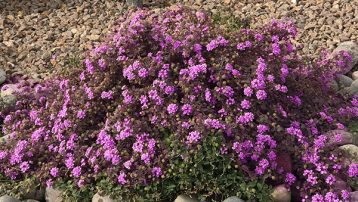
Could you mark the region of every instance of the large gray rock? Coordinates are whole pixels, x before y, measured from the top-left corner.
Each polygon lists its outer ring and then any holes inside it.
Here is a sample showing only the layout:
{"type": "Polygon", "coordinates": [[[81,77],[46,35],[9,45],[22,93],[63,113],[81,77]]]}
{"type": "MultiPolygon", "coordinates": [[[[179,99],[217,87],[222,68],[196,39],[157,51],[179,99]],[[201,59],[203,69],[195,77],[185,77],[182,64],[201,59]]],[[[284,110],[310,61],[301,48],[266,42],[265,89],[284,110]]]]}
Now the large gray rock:
{"type": "Polygon", "coordinates": [[[98,193],[94,195],[92,199],[92,202],[116,202],[116,201],[112,199],[108,196],[100,196],[98,193]]]}
{"type": "Polygon", "coordinates": [[[348,72],[357,64],[358,60],[358,44],[352,41],[345,41],[338,45],[338,47],[334,50],[332,54],[335,55],[336,55],[341,51],[346,51],[351,55],[352,59],[352,63],[348,65],[348,66],[343,73],[344,74],[348,72]]]}
{"type": "Polygon", "coordinates": [[[17,199],[7,195],[3,195],[5,196],[0,197],[0,202],[21,202],[21,201],[17,199]]]}
{"type": "Polygon", "coordinates": [[[174,202],[199,202],[199,200],[192,198],[186,195],[179,195],[175,200],[174,202]]]}
{"type": "Polygon", "coordinates": [[[32,190],[26,194],[25,194],[23,198],[25,199],[32,200],[42,201],[45,200],[45,189],[39,189],[35,187],[34,186],[33,190],[32,190]]]}
{"type": "Polygon", "coordinates": [[[59,190],[51,188],[46,188],[45,193],[45,198],[46,202],[63,202],[63,200],[61,196],[61,193],[63,193],[59,190]]]}
{"type": "Polygon", "coordinates": [[[6,78],[6,72],[2,69],[0,67],[0,84],[3,84],[5,82],[6,78]]]}
{"type": "Polygon", "coordinates": [[[280,185],[275,187],[272,194],[271,193],[272,197],[272,198],[274,202],[290,202],[291,200],[291,193],[284,185],[280,185]]]}
{"type": "Polygon", "coordinates": [[[223,202],[245,202],[243,200],[235,196],[231,196],[233,197],[230,197],[224,200],[223,202]]]}
{"type": "Polygon", "coordinates": [[[343,75],[337,75],[337,78],[336,79],[339,86],[343,88],[344,87],[350,87],[353,82],[353,81],[350,77],[343,75]]]}
{"type": "Polygon", "coordinates": [[[40,201],[32,199],[27,199],[25,200],[21,201],[23,202],[40,202],[40,201]]]}
{"type": "Polygon", "coordinates": [[[329,86],[332,90],[337,91],[339,91],[339,87],[338,83],[334,80],[332,80],[329,84],[329,86]]]}
{"type": "Polygon", "coordinates": [[[353,139],[354,141],[353,135],[352,133],[342,130],[331,130],[326,133],[327,138],[328,136],[328,141],[326,145],[326,146],[331,147],[337,147],[348,144],[353,144],[353,139]]]}

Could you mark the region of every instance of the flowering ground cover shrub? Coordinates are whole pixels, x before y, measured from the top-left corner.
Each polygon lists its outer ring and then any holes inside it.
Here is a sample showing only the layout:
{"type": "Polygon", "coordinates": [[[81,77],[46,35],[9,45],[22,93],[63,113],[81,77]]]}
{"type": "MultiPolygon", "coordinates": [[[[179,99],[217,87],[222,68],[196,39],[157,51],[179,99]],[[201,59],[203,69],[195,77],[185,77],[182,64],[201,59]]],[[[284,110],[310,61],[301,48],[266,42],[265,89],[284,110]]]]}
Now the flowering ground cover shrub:
{"type": "Polygon", "coordinates": [[[127,19],[119,22],[116,31],[102,44],[89,53],[81,71],[73,71],[69,77],[58,77],[35,87],[34,93],[24,93],[14,108],[5,113],[3,131],[12,138],[0,147],[0,173],[17,182],[31,176],[47,186],[78,187],[75,194],[80,196],[83,191],[95,192],[93,185],[100,191],[122,199],[137,198],[148,200],[171,200],[179,193],[195,194],[204,199],[216,201],[231,195],[237,195],[245,199],[264,201],[270,200],[269,187],[284,183],[289,187],[304,201],[321,201],[348,200],[348,189],[337,189],[336,182],[344,180],[355,180],[357,176],[357,164],[345,163],[344,156],[328,145],[333,141],[339,142],[342,138],[338,133],[332,140],[326,134],[329,130],[345,128],[344,124],[358,115],[356,98],[346,98],[336,94],[327,87],[327,83],[351,61],[351,57],[345,52],[333,58],[324,55],[317,61],[302,60],[290,40],[296,36],[296,30],[292,22],[275,20],[258,30],[243,29],[229,32],[216,27],[205,13],[177,6],[163,11],[140,10],[134,13],[127,19]],[[291,158],[294,166],[288,163],[291,158]]]}

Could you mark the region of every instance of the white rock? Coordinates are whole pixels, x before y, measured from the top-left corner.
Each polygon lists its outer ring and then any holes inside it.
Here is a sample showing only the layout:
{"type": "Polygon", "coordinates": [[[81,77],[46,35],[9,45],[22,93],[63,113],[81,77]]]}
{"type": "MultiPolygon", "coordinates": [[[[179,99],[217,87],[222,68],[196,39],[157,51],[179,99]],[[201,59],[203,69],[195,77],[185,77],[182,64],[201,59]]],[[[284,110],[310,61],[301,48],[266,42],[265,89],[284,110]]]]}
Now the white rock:
{"type": "Polygon", "coordinates": [[[291,0],[291,2],[295,5],[297,5],[297,0],[291,0]]]}
{"type": "Polygon", "coordinates": [[[338,148],[344,151],[354,159],[351,160],[358,162],[358,147],[356,145],[350,144],[345,145],[341,146],[338,148]]]}
{"type": "Polygon", "coordinates": [[[45,194],[45,198],[46,202],[62,202],[63,200],[61,196],[61,191],[56,189],[50,188],[46,188],[45,194]]]}
{"type": "Polygon", "coordinates": [[[192,198],[186,195],[179,195],[175,200],[174,202],[199,202],[199,200],[195,199],[192,198]]]}
{"type": "Polygon", "coordinates": [[[2,69],[0,67],[0,84],[3,84],[5,82],[6,78],[6,72],[2,69]]]}
{"type": "Polygon", "coordinates": [[[4,104],[9,105],[15,104],[16,100],[16,96],[15,93],[19,91],[16,86],[15,84],[7,84],[9,85],[4,85],[1,89],[0,93],[0,97],[1,97],[4,104]]]}
{"type": "Polygon", "coordinates": [[[275,186],[273,193],[272,192],[272,197],[274,202],[290,202],[291,200],[291,193],[284,185],[280,185],[276,187],[275,186]]]}
{"type": "Polygon", "coordinates": [[[224,200],[223,202],[245,202],[243,200],[235,196],[231,196],[233,197],[230,197],[224,200]]]}
{"type": "Polygon", "coordinates": [[[7,195],[3,195],[5,196],[0,197],[0,202],[21,202],[21,201],[17,199],[7,195]]]}
{"type": "Polygon", "coordinates": [[[116,201],[112,199],[108,196],[100,196],[98,193],[94,195],[92,199],[92,202],[114,202],[116,201]]]}
{"type": "Polygon", "coordinates": [[[358,71],[354,71],[352,74],[352,76],[353,80],[357,80],[358,78],[358,71]]]}

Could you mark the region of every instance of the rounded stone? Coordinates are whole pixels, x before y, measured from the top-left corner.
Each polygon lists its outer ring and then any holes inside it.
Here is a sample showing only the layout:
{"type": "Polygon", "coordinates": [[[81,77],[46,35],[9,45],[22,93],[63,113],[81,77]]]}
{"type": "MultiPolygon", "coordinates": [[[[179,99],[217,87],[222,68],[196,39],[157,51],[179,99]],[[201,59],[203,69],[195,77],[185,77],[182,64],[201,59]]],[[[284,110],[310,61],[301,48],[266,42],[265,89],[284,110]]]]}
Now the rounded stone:
{"type": "Polygon", "coordinates": [[[328,141],[326,145],[327,146],[329,147],[334,146],[338,147],[344,145],[349,144],[353,144],[353,134],[349,132],[342,130],[331,130],[326,133],[327,138],[328,136],[328,141]]]}
{"type": "Polygon", "coordinates": [[[224,200],[223,202],[245,202],[243,200],[235,196],[231,196],[233,197],[230,197],[224,200]]]}
{"type": "Polygon", "coordinates": [[[346,51],[351,55],[352,59],[352,63],[348,65],[348,66],[343,73],[347,73],[348,72],[357,64],[358,60],[358,44],[352,41],[346,41],[341,43],[340,43],[336,49],[334,50],[332,54],[335,55],[336,55],[341,51],[346,51]]]}
{"type": "Polygon", "coordinates": [[[192,198],[186,195],[182,195],[184,194],[180,195],[176,198],[174,202],[199,202],[199,200],[192,198]]]}
{"type": "Polygon", "coordinates": [[[47,187],[49,188],[46,188],[45,193],[45,198],[46,202],[62,202],[63,200],[61,196],[61,193],[63,193],[59,190],[51,188],[47,187]]]}
{"type": "Polygon", "coordinates": [[[339,87],[338,83],[334,80],[332,80],[329,84],[329,86],[332,90],[337,91],[339,91],[339,87]]]}
{"type": "Polygon", "coordinates": [[[356,80],[354,80],[351,85],[350,88],[354,89],[355,91],[357,89],[358,91],[358,79],[356,80]]]}
{"type": "Polygon", "coordinates": [[[350,195],[350,200],[353,202],[354,202],[358,201],[358,191],[354,191],[356,192],[351,192],[350,195]]]}
{"type": "Polygon", "coordinates": [[[5,82],[6,78],[6,72],[2,69],[0,67],[0,84],[3,84],[5,82]]]}
{"type": "Polygon", "coordinates": [[[9,85],[4,85],[1,89],[0,93],[0,97],[1,97],[4,104],[7,105],[11,105],[15,104],[16,100],[16,96],[15,93],[18,92],[19,92],[19,90],[16,86],[15,84],[7,84],[9,85]]]}
{"type": "Polygon", "coordinates": [[[92,202],[114,202],[116,201],[112,199],[108,196],[100,196],[98,193],[94,195],[92,199],[92,202]]]}
{"type": "Polygon", "coordinates": [[[284,185],[280,185],[276,187],[275,186],[273,193],[272,192],[272,197],[274,202],[290,202],[291,200],[291,193],[284,185]]]}
{"type": "Polygon", "coordinates": [[[340,146],[339,149],[345,152],[351,157],[353,158],[350,160],[354,160],[352,161],[358,162],[358,147],[355,145],[351,144],[347,144],[347,145],[340,146]]]}
{"type": "Polygon", "coordinates": [[[21,201],[17,199],[7,195],[3,195],[5,196],[0,197],[0,202],[21,202],[21,201]]]}
{"type": "Polygon", "coordinates": [[[337,82],[340,87],[347,87],[352,86],[350,85],[354,82],[353,81],[350,77],[343,75],[337,75],[337,79],[336,77],[337,82]]]}
{"type": "Polygon", "coordinates": [[[357,80],[358,78],[358,71],[354,71],[352,74],[352,76],[353,80],[357,80]]]}

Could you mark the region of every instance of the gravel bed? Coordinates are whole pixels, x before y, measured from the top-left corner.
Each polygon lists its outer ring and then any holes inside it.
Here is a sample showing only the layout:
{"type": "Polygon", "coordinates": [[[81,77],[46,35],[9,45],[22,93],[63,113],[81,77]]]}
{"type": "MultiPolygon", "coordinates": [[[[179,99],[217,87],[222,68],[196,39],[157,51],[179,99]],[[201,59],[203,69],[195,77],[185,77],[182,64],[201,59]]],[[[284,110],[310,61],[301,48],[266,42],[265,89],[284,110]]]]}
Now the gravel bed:
{"type": "MultiPolygon", "coordinates": [[[[8,74],[24,74],[36,79],[42,79],[53,72],[58,71],[63,67],[70,68],[80,63],[84,52],[92,47],[105,35],[111,31],[111,27],[118,18],[124,15],[128,10],[123,1],[115,0],[30,0],[26,1],[20,0],[2,0],[0,4],[0,68],[5,69],[8,74]]],[[[322,49],[328,49],[333,50],[340,42],[350,40],[358,42],[358,0],[311,0],[299,1],[296,5],[290,0],[279,0],[275,1],[261,0],[182,0],[160,1],[144,1],[144,6],[151,7],[166,6],[179,2],[193,7],[206,9],[214,13],[221,12],[236,16],[250,23],[249,27],[253,28],[273,18],[279,19],[287,17],[293,19],[299,27],[298,42],[304,45],[302,53],[318,56],[322,49]]]]}

